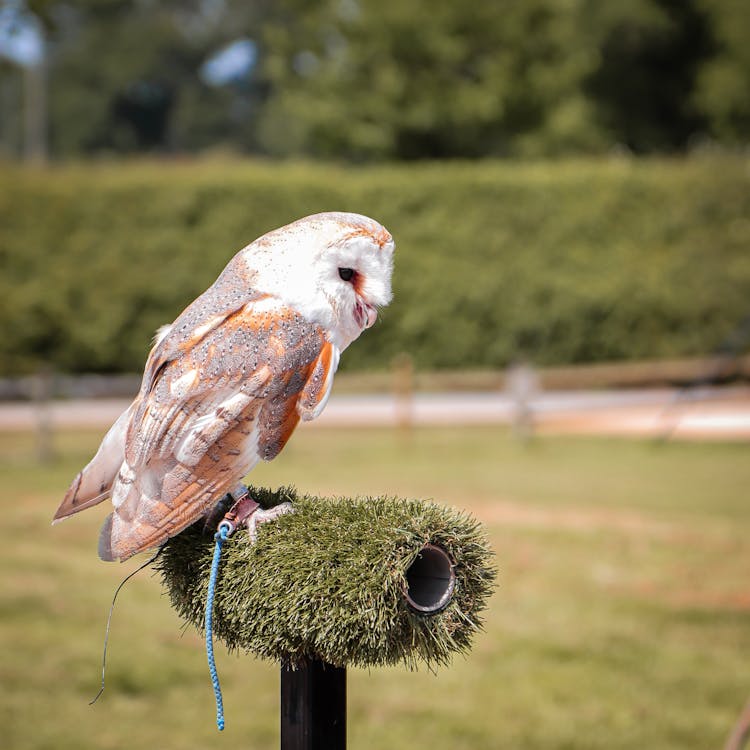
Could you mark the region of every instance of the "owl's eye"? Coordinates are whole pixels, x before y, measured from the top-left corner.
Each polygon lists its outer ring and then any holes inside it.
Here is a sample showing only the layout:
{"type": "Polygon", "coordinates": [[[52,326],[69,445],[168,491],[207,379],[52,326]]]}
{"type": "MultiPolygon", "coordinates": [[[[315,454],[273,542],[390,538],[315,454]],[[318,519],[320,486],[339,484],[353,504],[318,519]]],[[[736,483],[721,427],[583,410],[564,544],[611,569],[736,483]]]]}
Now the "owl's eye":
{"type": "Polygon", "coordinates": [[[340,278],[345,281],[351,281],[355,274],[355,270],[351,268],[339,268],[338,271],[340,278]]]}

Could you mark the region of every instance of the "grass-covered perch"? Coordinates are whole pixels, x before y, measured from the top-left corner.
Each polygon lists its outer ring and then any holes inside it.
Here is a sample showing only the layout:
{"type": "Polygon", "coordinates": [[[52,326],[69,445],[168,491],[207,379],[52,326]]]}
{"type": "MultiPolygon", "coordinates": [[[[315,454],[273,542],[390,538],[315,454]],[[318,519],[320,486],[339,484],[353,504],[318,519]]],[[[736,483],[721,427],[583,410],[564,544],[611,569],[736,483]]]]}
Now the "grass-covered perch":
{"type": "MultiPolygon", "coordinates": [[[[468,651],[473,637],[482,624],[481,614],[496,581],[492,555],[480,524],[468,514],[425,501],[390,498],[333,499],[299,495],[292,489],[270,490],[251,488],[251,495],[267,508],[288,499],[296,511],[261,526],[257,543],[251,546],[245,533],[238,531],[224,546],[214,605],[214,634],[231,649],[247,650],[261,657],[294,664],[311,657],[338,666],[371,666],[404,663],[412,669],[422,662],[431,668],[448,663],[453,653],[468,651]],[[405,573],[426,542],[441,547],[452,558],[456,578],[453,597],[445,609],[429,617],[412,611],[404,597],[405,573]]],[[[186,620],[202,630],[214,534],[199,522],[174,538],[165,547],[157,564],[176,610],[186,620]]]]}

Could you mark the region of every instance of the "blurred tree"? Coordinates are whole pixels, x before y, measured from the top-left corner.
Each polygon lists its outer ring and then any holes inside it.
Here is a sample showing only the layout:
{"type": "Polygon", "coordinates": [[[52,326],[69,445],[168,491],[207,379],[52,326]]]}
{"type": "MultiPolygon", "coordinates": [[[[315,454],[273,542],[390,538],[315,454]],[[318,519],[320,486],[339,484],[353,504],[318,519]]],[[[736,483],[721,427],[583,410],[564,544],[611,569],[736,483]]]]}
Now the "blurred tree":
{"type": "MultiPolygon", "coordinates": [[[[605,151],[618,143],[637,153],[683,150],[706,137],[732,145],[747,143],[750,121],[750,4],[743,0],[632,0],[625,4],[590,0],[501,0],[467,7],[450,0],[257,0],[26,0],[26,4],[45,22],[50,43],[50,112],[53,151],[58,155],[100,152],[189,151],[227,145],[241,150],[355,160],[501,156],[538,156],[605,151]],[[251,61],[230,76],[207,75],[207,63],[243,45],[252,45],[251,61]]],[[[15,71],[0,67],[0,103],[16,97],[15,71]]],[[[0,120],[0,136],[9,150],[18,138],[12,116],[0,120]]]]}
{"type": "Polygon", "coordinates": [[[273,84],[273,95],[263,114],[262,143],[276,153],[297,152],[354,158],[391,157],[406,159],[507,154],[537,150],[547,133],[552,149],[570,144],[582,149],[599,143],[580,91],[580,80],[596,59],[577,42],[575,0],[566,3],[544,0],[474,4],[470,10],[452,0],[328,0],[313,5],[300,0],[280,0],[285,12],[266,28],[267,55],[263,69],[273,84]]]}
{"type": "Polygon", "coordinates": [[[16,66],[0,57],[0,157],[9,158],[22,152],[22,103],[23,99],[22,82],[22,75],[16,66]]]}
{"type": "Polygon", "coordinates": [[[638,153],[681,150],[708,134],[727,142],[746,142],[750,103],[750,6],[743,0],[634,0],[628,3],[602,3],[595,0],[529,0],[523,3],[501,0],[467,8],[450,0],[328,0],[311,5],[301,0],[280,0],[281,13],[266,26],[264,71],[272,85],[272,95],[262,114],[261,141],[268,151],[354,159],[472,157],[491,155],[543,155],[604,150],[618,144],[638,153]]]}
{"type": "Polygon", "coordinates": [[[192,0],[188,2],[145,0],[130,2],[123,0],[37,0],[29,5],[49,25],[52,42],[51,104],[54,146],[60,155],[100,151],[191,150],[225,141],[249,148],[254,146],[253,118],[245,115],[263,96],[263,85],[252,80],[252,72],[230,91],[211,85],[199,75],[201,67],[215,51],[261,20],[272,4],[268,2],[244,3],[219,0],[192,0]]]}
{"type": "Polygon", "coordinates": [[[711,17],[717,48],[716,54],[703,65],[698,73],[696,89],[693,100],[696,107],[706,118],[710,126],[710,133],[715,140],[733,145],[747,144],[750,131],[750,4],[745,0],[702,0],[702,5],[711,17]]]}
{"type": "Polygon", "coordinates": [[[47,153],[46,123],[46,63],[44,30],[36,17],[30,13],[21,0],[5,0],[0,6],[0,148],[10,154],[22,152],[30,163],[45,164],[47,153]],[[18,144],[14,149],[14,142],[18,144]]]}
{"type": "Polygon", "coordinates": [[[604,3],[588,0],[586,15],[598,25],[600,62],[585,82],[585,88],[596,105],[597,114],[612,139],[636,152],[667,151],[685,148],[692,136],[705,130],[705,119],[694,103],[693,95],[700,66],[710,57],[714,50],[712,30],[706,13],[699,8],[696,0],[634,0],[628,3],[604,3]]]}

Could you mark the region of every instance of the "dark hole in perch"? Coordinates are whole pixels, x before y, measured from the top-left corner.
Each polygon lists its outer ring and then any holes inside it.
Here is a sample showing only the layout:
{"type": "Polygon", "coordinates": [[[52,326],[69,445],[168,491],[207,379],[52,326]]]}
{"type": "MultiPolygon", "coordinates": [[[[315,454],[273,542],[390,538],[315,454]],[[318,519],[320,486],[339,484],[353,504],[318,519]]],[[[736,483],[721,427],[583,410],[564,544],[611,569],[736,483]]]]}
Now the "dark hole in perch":
{"type": "Polygon", "coordinates": [[[405,598],[410,607],[416,611],[425,614],[433,614],[441,611],[450,603],[455,587],[455,574],[452,561],[448,554],[440,547],[428,543],[419,552],[415,560],[405,572],[406,584],[405,598]]]}

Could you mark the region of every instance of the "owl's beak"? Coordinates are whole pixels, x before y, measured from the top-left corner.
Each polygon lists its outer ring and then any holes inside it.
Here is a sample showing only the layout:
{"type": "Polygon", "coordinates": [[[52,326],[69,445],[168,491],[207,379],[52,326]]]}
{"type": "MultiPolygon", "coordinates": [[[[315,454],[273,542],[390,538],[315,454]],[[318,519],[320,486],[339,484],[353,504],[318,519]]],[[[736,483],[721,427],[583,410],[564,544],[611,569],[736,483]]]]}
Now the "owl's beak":
{"type": "Polygon", "coordinates": [[[373,306],[358,297],[356,301],[354,314],[357,323],[360,328],[364,330],[371,327],[377,321],[377,309],[373,306]]]}

